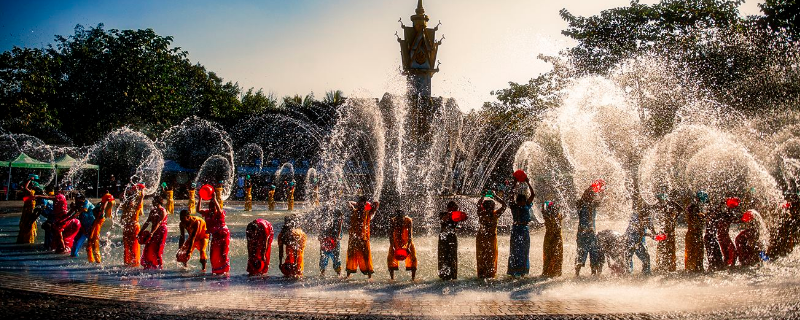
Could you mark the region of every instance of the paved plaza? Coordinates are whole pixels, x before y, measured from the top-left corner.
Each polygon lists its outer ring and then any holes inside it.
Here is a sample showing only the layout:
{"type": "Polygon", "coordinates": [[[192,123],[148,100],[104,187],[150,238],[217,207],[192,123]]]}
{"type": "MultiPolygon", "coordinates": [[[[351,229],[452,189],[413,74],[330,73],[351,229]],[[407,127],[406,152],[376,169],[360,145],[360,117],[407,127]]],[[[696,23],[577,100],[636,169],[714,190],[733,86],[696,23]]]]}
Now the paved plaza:
{"type": "MultiPolygon", "coordinates": [[[[69,318],[71,314],[106,316],[124,318],[293,318],[440,318],[447,319],[504,317],[523,318],[582,318],[589,316],[600,318],[759,318],[763,317],[790,318],[800,315],[800,280],[796,275],[797,256],[756,269],[740,270],[690,277],[680,273],[647,277],[616,278],[606,274],[599,278],[574,278],[565,262],[565,276],[556,280],[533,277],[515,280],[500,275],[497,280],[483,281],[470,276],[446,283],[428,275],[413,283],[404,277],[392,282],[384,274],[381,256],[376,254],[376,277],[371,281],[360,275],[349,280],[318,276],[317,266],[312,263],[306,265],[307,278],[298,281],[286,280],[270,272],[271,277],[247,278],[240,260],[235,259],[230,277],[222,278],[166,264],[164,270],[156,272],[125,268],[111,255],[105,264],[98,266],[85,263],[85,257],[71,258],[41,250],[40,246],[13,244],[19,214],[5,205],[0,220],[0,312],[22,318],[69,318]]],[[[169,245],[165,253],[165,261],[175,255],[169,245]]],[[[170,229],[170,237],[177,237],[177,228],[170,229]]],[[[239,234],[237,228],[235,222],[232,234],[239,234]]],[[[501,272],[505,261],[500,257],[501,272]]]]}

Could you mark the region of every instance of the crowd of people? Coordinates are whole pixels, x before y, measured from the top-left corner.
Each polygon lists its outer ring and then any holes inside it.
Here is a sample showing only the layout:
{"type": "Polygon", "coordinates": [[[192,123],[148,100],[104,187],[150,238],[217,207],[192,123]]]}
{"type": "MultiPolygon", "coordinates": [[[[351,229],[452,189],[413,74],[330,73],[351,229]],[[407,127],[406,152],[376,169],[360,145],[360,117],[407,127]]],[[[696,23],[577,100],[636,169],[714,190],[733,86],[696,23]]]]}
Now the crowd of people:
{"type": "MultiPolygon", "coordinates": [[[[684,269],[688,272],[718,271],[736,266],[750,266],[791,253],[800,231],[800,196],[795,193],[787,194],[783,210],[770,234],[763,234],[761,215],[752,208],[754,201],[733,196],[712,200],[707,192],[700,191],[682,204],[669,198],[667,190],[656,195],[656,205],[641,205],[634,212],[624,233],[608,230],[596,231],[597,210],[607,192],[605,180],[598,179],[585,189],[576,204],[577,220],[575,275],[579,276],[588,259],[591,274],[600,275],[606,264],[614,275],[631,274],[635,257],[641,262],[643,274],[651,274],[650,256],[646,242],[647,237],[657,241],[655,269],[659,272],[674,272],[677,268],[677,239],[676,226],[680,217],[684,217],[686,224],[684,269]],[[729,231],[733,223],[740,223],[742,231],[732,240],[729,231]]],[[[44,216],[45,247],[58,253],[67,253],[77,257],[84,246],[89,262],[101,263],[100,232],[105,220],[112,217],[117,201],[108,191],[95,205],[80,194],[69,204],[64,190],[57,187],[43,194],[36,175],[31,175],[23,187],[26,192],[19,227],[18,243],[34,243],[38,229],[37,219],[44,216]]],[[[478,278],[486,279],[498,277],[498,220],[508,207],[512,214],[507,275],[515,278],[530,275],[530,225],[535,219],[531,213],[537,198],[529,179],[517,177],[511,189],[521,192],[506,192],[507,199],[490,190],[479,199],[475,211],[478,227],[475,237],[476,269],[478,278]]],[[[224,184],[220,182],[204,192],[192,185],[187,207],[179,212],[180,238],[175,260],[187,267],[195,250],[199,251],[199,261],[204,273],[210,256],[212,274],[227,275],[231,269],[229,254],[231,234],[227,226],[223,200],[224,184]]],[[[348,201],[339,206],[321,209],[323,223],[318,232],[320,273],[324,276],[329,263],[338,275],[342,276],[341,243],[345,229],[348,235],[344,276],[348,278],[359,271],[371,279],[374,270],[371,248],[371,222],[380,209],[380,203],[362,196],[356,201],[348,201]],[[351,211],[346,226],[345,210],[351,211]]],[[[175,210],[172,188],[163,183],[151,200],[151,208],[142,226],[139,221],[144,212],[146,186],[140,183],[127,189],[119,207],[125,266],[161,270],[168,232],[167,221],[175,210]]],[[[387,267],[391,280],[402,264],[415,280],[418,266],[413,230],[414,220],[402,210],[395,210],[389,218],[387,267]]],[[[458,231],[470,215],[460,209],[456,202],[450,201],[439,215],[440,229],[437,251],[439,277],[444,280],[458,279],[458,231]]],[[[298,278],[304,276],[304,257],[308,236],[302,228],[301,216],[294,214],[287,216],[277,236],[279,270],[288,278],[298,278]]],[[[563,265],[562,208],[550,199],[540,199],[544,229],[542,277],[560,277],[563,265]]],[[[256,219],[246,226],[248,261],[246,269],[251,276],[266,275],[269,270],[274,228],[266,219],[256,219]]],[[[245,183],[245,210],[252,210],[251,184],[245,183]]],[[[274,210],[274,201],[268,201],[269,210],[274,210]]]]}

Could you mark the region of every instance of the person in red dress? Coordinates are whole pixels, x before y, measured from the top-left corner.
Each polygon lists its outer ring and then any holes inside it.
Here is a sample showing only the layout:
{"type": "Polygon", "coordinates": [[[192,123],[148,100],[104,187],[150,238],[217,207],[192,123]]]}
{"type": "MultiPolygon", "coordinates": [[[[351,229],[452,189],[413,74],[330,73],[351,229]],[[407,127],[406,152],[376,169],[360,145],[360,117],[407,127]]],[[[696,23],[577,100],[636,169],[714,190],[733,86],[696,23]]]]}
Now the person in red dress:
{"type": "Polygon", "coordinates": [[[216,197],[211,197],[207,210],[200,210],[202,202],[202,198],[197,201],[197,212],[203,216],[206,222],[208,234],[211,236],[211,247],[210,251],[211,259],[212,273],[219,275],[227,275],[230,270],[229,245],[230,245],[230,232],[225,222],[226,213],[221,207],[216,197]]]}

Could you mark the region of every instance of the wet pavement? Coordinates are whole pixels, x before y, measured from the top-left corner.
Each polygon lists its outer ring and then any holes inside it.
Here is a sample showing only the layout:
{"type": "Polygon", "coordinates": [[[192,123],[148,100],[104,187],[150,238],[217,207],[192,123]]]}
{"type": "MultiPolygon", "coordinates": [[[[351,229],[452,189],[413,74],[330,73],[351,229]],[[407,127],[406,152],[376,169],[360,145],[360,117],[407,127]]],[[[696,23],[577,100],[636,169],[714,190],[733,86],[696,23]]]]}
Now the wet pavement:
{"type": "MultiPolygon", "coordinates": [[[[313,236],[309,235],[305,280],[287,280],[280,277],[277,268],[271,268],[269,277],[249,278],[245,273],[244,225],[258,215],[278,224],[286,212],[236,212],[237,204],[231,203],[229,221],[235,241],[232,245],[232,272],[228,278],[200,273],[196,267],[187,270],[166,262],[164,270],[152,272],[122,267],[116,231],[111,231],[110,241],[105,242],[104,264],[99,266],[86,263],[84,254],[79,258],[71,258],[44,251],[38,245],[13,245],[17,231],[18,213],[0,214],[0,314],[10,314],[17,318],[75,318],[70,315],[93,318],[275,318],[493,318],[498,317],[531,318],[650,318],[800,318],[800,279],[798,272],[799,252],[783,260],[752,269],[737,269],[713,274],[687,275],[681,272],[621,278],[605,275],[598,278],[573,278],[571,264],[574,258],[573,230],[565,230],[565,276],[557,279],[534,277],[513,279],[502,276],[507,253],[507,235],[501,235],[500,275],[497,280],[483,281],[474,278],[474,240],[465,239],[460,242],[461,278],[455,281],[440,281],[430,269],[435,269],[435,236],[419,236],[420,274],[417,281],[411,282],[403,271],[397,281],[389,281],[385,263],[385,239],[375,239],[375,275],[372,281],[358,274],[348,281],[334,276],[319,277],[317,263],[318,248],[313,236]]],[[[532,232],[532,273],[537,274],[541,268],[540,258],[542,229],[532,232]]],[[[171,222],[165,261],[171,261],[176,249],[178,227],[171,222]]],[[[1,204],[8,211],[17,212],[6,202],[1,204]]],[[[620,227],[615,223],[606,223],[610,227],[620,227]]]]}

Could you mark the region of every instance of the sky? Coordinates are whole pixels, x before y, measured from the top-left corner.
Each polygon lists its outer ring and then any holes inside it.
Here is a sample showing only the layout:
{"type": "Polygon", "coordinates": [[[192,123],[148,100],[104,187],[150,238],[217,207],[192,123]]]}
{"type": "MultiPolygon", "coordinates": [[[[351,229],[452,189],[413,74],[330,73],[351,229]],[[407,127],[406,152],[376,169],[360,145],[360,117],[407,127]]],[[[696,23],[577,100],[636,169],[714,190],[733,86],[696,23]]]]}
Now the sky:
{"type": "MultiPolygon", "coordinates": [[[[400,31],[399,17],[408,25],[416,7],[416,0],[302,0],[280,1],[271,0],[185,1],[76,1],[0,0],[0,51],[7,51],[15,46],[40,48],[52,43],[55,35],[72,35],[75,25],[94,26],[102,22],[106,29],[154,29],[158,35],[174,37],[173,45],[188,51],[191,62],[198,62],[228,81],[238,82],[245,92],[250,86],[278,96],[313,93],[319,99],[327,91],[341,89],[348,96],[380,98],[384,92],[402,93],[406,82],[399,74],[400,60],[399,47],[394,34],[400,31]]],[[[537,59],[538,54],[553,55],[575,43],[559,33],[567,26],[559,17],[558,11],[564,8],[576,15],[587,16],[594,15],[605,9],[630,5],[630,0],[565,0],[555,1],[533,0],[429,0],[423,2],[432,27],[441,21],[438,37],[446,36],[439,50],[440,72],[433,77],[433,95],[456,98],[462,110],[478,109],[484,101],[494,101],[490,91],[505,88],[509,81],[524,82],[551,68],[548,64],[537,59]]],[[[748,0],[739,9],[743,15],[760,14],[756,5],[764,0],[748,0]]],[[[656,4],[657,0],[641,0],[645,4],[656,4]]]]}

